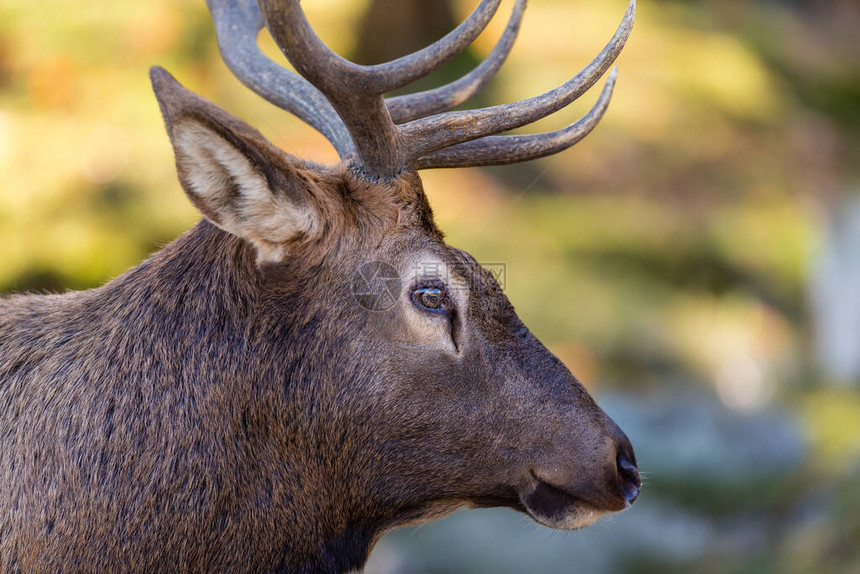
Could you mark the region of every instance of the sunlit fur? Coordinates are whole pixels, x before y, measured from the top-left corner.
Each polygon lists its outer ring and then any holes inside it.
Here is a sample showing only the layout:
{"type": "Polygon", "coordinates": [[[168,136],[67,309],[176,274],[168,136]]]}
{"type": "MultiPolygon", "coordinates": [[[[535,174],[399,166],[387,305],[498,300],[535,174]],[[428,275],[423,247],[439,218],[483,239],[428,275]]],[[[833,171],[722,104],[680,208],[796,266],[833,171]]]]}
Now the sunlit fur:
{"type": "Polygon", "coordinates": [[[58,295],[21,295],[0,299],[0,572],[344,572],[361,568],[377,537],[394,526],[435,518],[462,506],[510,506],[555,527],[579,527],[603,512],[626,507],[616,476],[616,452],[632,453],[628,441],[566,368],[524,327],[494,279],[469,255],[447,246],[434,222],[417,174],[409,171],[389,182],[368,182],[345,165],[324,168],[285,155],[246,125],[188,92],[164,74],[153,79],[175,150],[180,182],[206,219],[145,262],[96,290],[58,295]],[[418,310],[409,297],[416,259],[438,261],[465,285],[450,319],[418,310]],[[367,261],[388,261],[404,278],[402,295],[391,309],[373,312],[357,304],[352,292],[355,268],[367,261]]]}

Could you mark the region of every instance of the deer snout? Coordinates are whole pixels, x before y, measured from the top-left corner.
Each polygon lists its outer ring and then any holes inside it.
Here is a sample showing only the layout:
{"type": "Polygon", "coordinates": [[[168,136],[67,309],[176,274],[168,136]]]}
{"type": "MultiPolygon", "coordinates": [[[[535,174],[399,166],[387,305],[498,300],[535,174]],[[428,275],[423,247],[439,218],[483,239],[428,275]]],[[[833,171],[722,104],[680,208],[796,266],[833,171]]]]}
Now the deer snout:
{"type": "Polygon", "coordinates": [[[606,512],[614,512],[626,509],[638,498],[642,484],[633,448],[629,439],[605,413],[601,413],[590,437],[585,439],[581,434],[566,458],[566,463],[558,459],[559,451],[530,471],[530,479],[520,491],[520,499],[527,512],[538,521],[550,527],[567,529],[580,528],[593,522],[606,512]]]}
{"type": "Polygon", "coordinates": [[[620,489],[628,505],[633,503],[638,497],[641,489],[641,478],[637,467],[635,463],[635,457],[632,453],[632,448],[626,449],[619,449],[616,459],[617,478],[620,489]],[[627,452],[631,453],[628,456],[627,452]]]}
{"type": "Polygon", "coordinates": [[[610,430],[615,446],[616,458],[615,456],[616,478],[619,489],[627,505],[631,504],[638,498],[642,484],[640,474],[636,462],[635,454],[630,440],[614,421],[608,419],[610,430]]]}

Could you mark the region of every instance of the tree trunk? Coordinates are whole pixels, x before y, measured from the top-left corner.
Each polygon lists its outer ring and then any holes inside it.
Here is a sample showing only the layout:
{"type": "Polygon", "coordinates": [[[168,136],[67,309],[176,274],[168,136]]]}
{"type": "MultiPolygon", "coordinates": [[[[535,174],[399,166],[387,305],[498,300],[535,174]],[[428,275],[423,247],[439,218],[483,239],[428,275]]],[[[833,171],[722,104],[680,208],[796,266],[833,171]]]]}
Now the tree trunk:
{"type": "MultiPolygon", "coordinates": [[[[400,57],[429,45],[449,32],[459,24],[452,0],[373,0],[361,21],[358,43],[353,56],[354,61],[363,64],[377,64],[400,57]]],[[[409,92],[427,89],[449,82],[466,73],[480,62],[471,47],[437,72],[403,90],[409,92]]],[[[472,105],[486,105],[487,99],[479,94],[472,105]]]]}

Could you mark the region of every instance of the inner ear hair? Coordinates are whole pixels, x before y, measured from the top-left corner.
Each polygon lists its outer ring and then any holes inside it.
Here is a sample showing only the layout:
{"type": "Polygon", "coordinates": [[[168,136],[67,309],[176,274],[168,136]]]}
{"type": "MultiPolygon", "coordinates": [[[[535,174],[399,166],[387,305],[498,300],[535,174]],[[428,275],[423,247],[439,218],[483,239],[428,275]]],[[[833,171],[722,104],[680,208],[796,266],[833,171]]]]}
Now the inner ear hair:
{"type": "Polygon", "coordinates": [[[308,195],[299,189],[303,182],[298,171],[282,157],[276,157],[270,144],[257,134],[239,134],[209,117],[196,113],[179,115],[173,122],[172,135],[179,177],[190,199],[206,218],[219,227],[254,244],[262,261],[281,260],[286,253],[286,244],[300,236],[307,236],[315,227],[315,213],[310,204],[308,195]],[[277,172],[282,166],[284,173],[277,172]]]}
{"type": "Polygon", "coordinates": [[[205,217],[217,226],[254,244],[261,260],[280,260],[285,256],[287,244],[299,238],[313,235],[319,227],[320,215],[309,187],[316,168],[286,154],[268,141],[254,128],[185,88],[163,69],[154,67],[150,73],[153,85],[174,150],[179,178],[188,196],[205,217]]]}

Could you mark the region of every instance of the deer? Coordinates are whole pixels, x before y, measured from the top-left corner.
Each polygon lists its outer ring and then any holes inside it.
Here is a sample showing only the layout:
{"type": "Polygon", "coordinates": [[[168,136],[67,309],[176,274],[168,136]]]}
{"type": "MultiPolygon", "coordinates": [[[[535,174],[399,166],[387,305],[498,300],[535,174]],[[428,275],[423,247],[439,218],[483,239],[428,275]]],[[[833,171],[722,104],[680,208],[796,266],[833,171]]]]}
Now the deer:
{"type": "Polygon", "coordinates": [[[0,299],[0,572],[266,572],[329,573],[360,571],[379,536],[393,528],[433,520],[462,508],[510,507],[553,529],[577,529],[632,505],[642,486],[631,441],[566,367],[523,324],[496,279],[466,252],[448,245],[436,224],[418,170],[508,164],[555,154],[572,146],[592,131],[607,110],[618,70],[612,67],[632,31],[635,0],[609,43],[588,66],[557,88],[524,101],[456,111],[498,71],[517,35],[527,1],[516,0],[506,27],[488,57],[464,77],[434,89],[390,98],[385,95],[435,71],[472,43],[495,15],[501,0],[482,0],[462,23],[438,41],[414,53],[379,65],[357,65],[332,52],[315,33],[297,0],[208,0],[220,52],[230,70],[246,87],[314,127],[330,141],[342,161],[326,166],[284,153],[252,127],[182,86],[164,68],[151,68],[151,81],[172,143],[179,183],[203,217],[192,229],[135,267],[96,289],[58,294],[13,294],[0,299]],[[572,125],[546,134],[503,134],[564,108],[610,72],[594,108],[572,125]],[[256,42],[265,27],[296,72],[267,58],[256,42]],[[372,293],[386,293],[385,304],[372,304],[372,293]]]}

